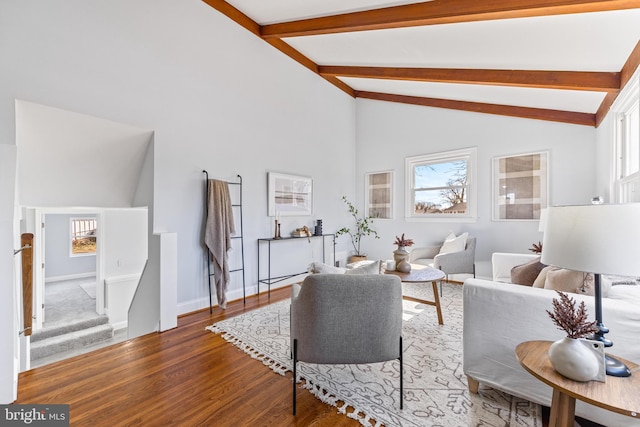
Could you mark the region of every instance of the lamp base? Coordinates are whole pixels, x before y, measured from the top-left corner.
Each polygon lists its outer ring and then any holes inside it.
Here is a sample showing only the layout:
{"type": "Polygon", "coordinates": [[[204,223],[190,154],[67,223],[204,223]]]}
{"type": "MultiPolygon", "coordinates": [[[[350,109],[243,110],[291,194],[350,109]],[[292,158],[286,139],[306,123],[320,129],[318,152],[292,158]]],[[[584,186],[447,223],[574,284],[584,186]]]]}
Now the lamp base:
{"type": "Polygon", "coordinates": [[[605,362],[606,374],[610,376],[619,377],[627,377],[631,376],[631,372],[627,366],[623,363],[617,359],[608,355],[605,355],[605,362]]]}

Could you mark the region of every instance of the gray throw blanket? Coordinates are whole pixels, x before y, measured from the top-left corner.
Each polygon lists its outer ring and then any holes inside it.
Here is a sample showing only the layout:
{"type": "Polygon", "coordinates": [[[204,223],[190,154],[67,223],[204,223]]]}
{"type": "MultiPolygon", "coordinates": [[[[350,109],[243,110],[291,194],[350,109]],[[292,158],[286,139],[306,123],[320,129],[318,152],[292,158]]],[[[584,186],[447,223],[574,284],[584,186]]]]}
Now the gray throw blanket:
{"type": "Polygon", "coordinates": [[[210,252],[214,271],[216,293],[219,306],[224,309],[227,302],[226,293],[228,284],[230,279],[228,257],[227,253],[231,246],[231,240],[230,236],[235,233],[235,227],[229,191],[229,187],[227,182],[210,179],[208,187],[208,215],[205,228],[205,243],[210,252]]]}

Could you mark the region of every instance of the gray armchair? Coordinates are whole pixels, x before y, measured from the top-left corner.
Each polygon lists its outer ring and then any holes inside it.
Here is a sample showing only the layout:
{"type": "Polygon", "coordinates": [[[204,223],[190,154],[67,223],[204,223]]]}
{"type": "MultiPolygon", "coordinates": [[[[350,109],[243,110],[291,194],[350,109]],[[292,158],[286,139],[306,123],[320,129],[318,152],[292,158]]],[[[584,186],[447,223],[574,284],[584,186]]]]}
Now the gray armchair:
{"type": "MultiPolygon", "coordinates": [[[[425,265],[442,270],[446,275],[446,281],[449,274],[472,274],[475,279],[475,259],[476,237],[468,237],[466,243],[465,251],[442,254],[438,254],[442,245],[418,248],[414,248],[410,254],[410,263],[425,265]]],[[[442,286],[440,292],[442,295],[442,286]]]]}
{"type": "Polygon", "coordinates": [[[297,361],[320,364],[354,364],[375,363],[389,360],[400,359],[400,408],[402,409],[403,382],[402,377],[402,286],[398,276],[384,274],[372,275],[314,274],[306,277],[302,285],[293,285],[291,304],[291,343],[293,362],[293,414],[296,415],[296,395],[297,361]]]}

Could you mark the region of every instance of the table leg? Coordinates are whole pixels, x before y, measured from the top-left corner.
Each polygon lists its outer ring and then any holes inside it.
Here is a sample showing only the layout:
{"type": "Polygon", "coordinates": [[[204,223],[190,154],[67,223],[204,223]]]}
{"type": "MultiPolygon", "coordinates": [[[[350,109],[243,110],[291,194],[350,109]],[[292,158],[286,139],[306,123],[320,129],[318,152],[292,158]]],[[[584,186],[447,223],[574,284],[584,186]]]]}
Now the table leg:
{"type": "Polygon", "coordinates": [[[575,405],[575,398],[572,397],[556,389],[553,390],[553,391],[549,423],[549,427],[574,427],[575,405]]]}
{"type": "Polygon", "coordinates": [[[444,324],[443,319],[441,308],[440,299],[438,290],[437,286],[437,282],[433,281],[432,283],[432,287],[433,289],[435,306],[437,311],[438,322],[441,326],[442,325],[444,324]]]}

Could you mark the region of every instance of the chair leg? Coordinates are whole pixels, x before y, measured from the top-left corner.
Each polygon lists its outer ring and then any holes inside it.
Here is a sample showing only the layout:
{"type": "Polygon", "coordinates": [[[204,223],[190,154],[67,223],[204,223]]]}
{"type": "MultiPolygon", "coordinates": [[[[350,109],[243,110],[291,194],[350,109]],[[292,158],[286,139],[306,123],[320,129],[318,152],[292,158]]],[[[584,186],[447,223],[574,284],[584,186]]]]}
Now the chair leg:
{"type": "Polygon", "coordinates": [[[296,390],[297,368],[297,339],[294,339],[293,342],[293,397],[293,414],[295,417],[296,413],[296,390]]]}
{"type": "Polygon", "coordinates": [[[400,371],[400,409],[403,409],[403,351],[402,336],[400,336],[399,343],[399,347],[400,355],[399,353],[400,371]]]}

